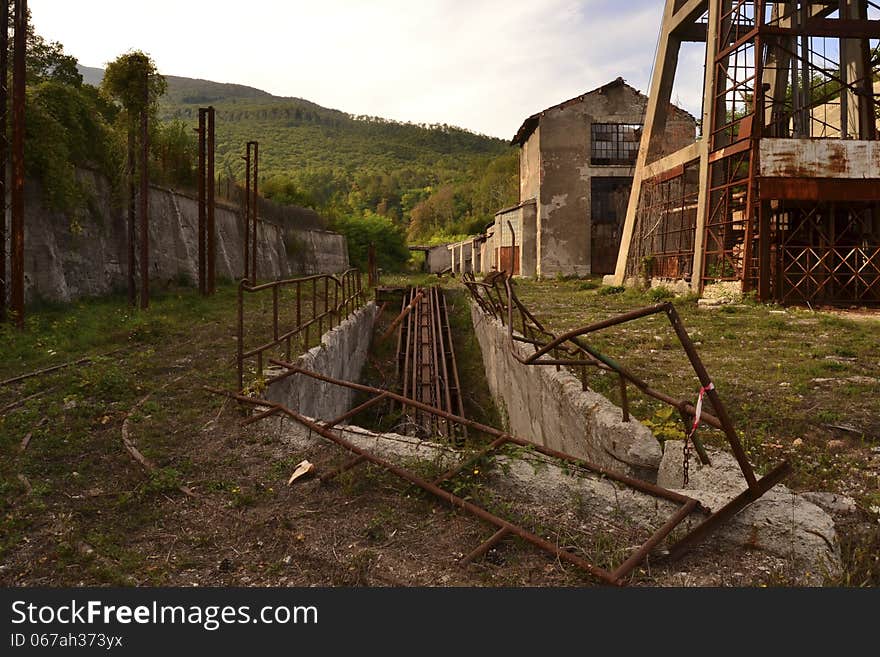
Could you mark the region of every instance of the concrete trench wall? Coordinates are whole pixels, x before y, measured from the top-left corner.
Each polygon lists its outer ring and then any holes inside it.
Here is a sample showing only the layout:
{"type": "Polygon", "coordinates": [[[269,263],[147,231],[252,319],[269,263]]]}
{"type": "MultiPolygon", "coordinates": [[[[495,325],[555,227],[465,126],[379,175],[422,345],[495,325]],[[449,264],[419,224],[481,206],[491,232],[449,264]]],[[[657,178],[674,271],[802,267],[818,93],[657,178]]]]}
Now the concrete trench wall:
{"type": "MultiPolygon", "coordinates": [[[[481,349],[488,384],[496,403],[506,416],[509,429],[515,435],[593,462],[604,467],[649,481],[655,481],[662,456],[661,447],[649,429],[637,421],[623,422],[621,410],[602,395],[591,391],[583,391],[580,381],[565,369],[558,371],[552,366],[522,365],[511,353],[506,328],[497,320],[484,314],[472,302],[471,311],[475,332],[481,349]]],[[[513,347],[524,358],[532,352],[526,344],[514,343],[513,347]]]]}
{"type": "MultiPolygon", "coordinates": [[[[304,369],[335,378],[357,382],[367,358],[373,330],[373,326],[378,310],[374,302],[370,302],[332,330],[323,334],[321,343],[296,359],[295,364],[304,369]]],[[[267,399],[284,405],[308,417],[327,420],[337,417],[352,408],[355,395],[355,391],[297,374],[272,384],[267,391],[267,399]]]]}

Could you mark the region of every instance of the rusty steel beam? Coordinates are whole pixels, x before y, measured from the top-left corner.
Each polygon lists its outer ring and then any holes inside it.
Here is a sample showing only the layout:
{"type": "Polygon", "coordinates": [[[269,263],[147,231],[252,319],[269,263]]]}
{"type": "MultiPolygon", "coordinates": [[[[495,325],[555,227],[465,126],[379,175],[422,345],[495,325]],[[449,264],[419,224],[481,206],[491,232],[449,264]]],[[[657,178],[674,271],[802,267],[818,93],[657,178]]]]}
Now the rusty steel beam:
{"type": "Polygon", "coordinates": [[[385,390],[327,376],[301,368],[291,363],[276,359],[269,359],[270,363],[285,368],[286,372],[266,380],[267,386],[293,375],[301,374],[317,380],[359,391],[377,395],[384,394],[400,403],[457,423],[496,438],[505,438],[505,442],[510,442],[522,447],[526,447],[547,456],[568,462],[651,495],[674,502],[683,504],[692,499],[679,493],[608,469],[584,459],[572,456],[512,435],[495,428],[467,418],[446,412],[414,399],[385,390]]]}
{"type": "Polygon", "coordinates": [[[509,530],[506,528],[501,528],[488,539],[481,544],[470,553],[459,560],[460,565],[466,565],[483,556],[509,534],[509,530]]]}
{"type": "Polygon", "coordinates": [[[131,307],[137,307],[136,256],[136,222],[137,212],[136,207],[137,203],[136,166],[137,159],[136,150],[136,137],[134,125],[130,122],[128,128],[127,163],[128,198],[127,217],[127,280],[128,302],[131,307]]]}
{"type": "Polygon", "coordinates": [[[253,158],[252,165],[253,169],[252,196],[252,260],[250,274],[250,278],[253,283],[256,283],[258,279],[257,266],[257,255],[258,251],[257,244],[258,206],[259,199],[258,186],[259,152],[259,145],[257,141],[252,142],[253,148],[253,158]]]}
{"type": "MultiPolygon", "coordinates": [[[[616,585],[622,584],[621,579],[616,579],[608,571],[589,562],[581,557],[550,542],[537,535],[437,486],[413,473],[367,451],[314,421],[286,407],[282,407],[281,412],[303,426],[363,459],[383,468],[401,479],[419,487],[452,506],[468,512],[480,519],[521,538],[542,550],[582,569],[607,584],[616,585]]],[[[241,402],[256,406],[262,406],[268,402],[238,394],[212,389],[208,389],[213,392],[226,395],[241,402]]]]}
{"type": "Polygon", "coordinates": [[[206,293],[206,245],[205,241],[206,219],[206,183],[205,179],[206,165],[206,108],[198,108],[198,181],[197,185],[198,190],[198,290],[203,297],[206,293]]]}
{"type": "Polygon", "coordinates": [[[216,290],[215,272],[216,260],[215,196],[215,110],[213,106],[209,106],[207,110],[207,137],[206,141],[207,155],[207,166],[206,170],[207,186],[207,221],[206,226],[207,268],[206,293],[212,296],[216,290]]]}
{"type": "Polygon", "coordinates": [[[141,290],[140,305],[141,309],[147,309],[149,305],[149,172],[149,142],[148,119],[149,97],[149,74],[145,73],[143,96],[143,107],[140,118],[141,155],[140,160],[140,238],[141,260],[140,264],[141,276],[141,290]]]}
{"type": "Polygon", "coordinates": [[[8,122],[8,62],[9,40],[9,0],[2,0],[0,7],[0,200],[2,200],[2,212],[0,212],[0,323],[5,322],[7,317],[7,232],[6,209],[7,187],[6,182],[9,147],[7,128],[8,122]]]}
{"type": "Polygon", "coordinates": [[[412,300],[393,321],[389,328],[385,331],[379,339],[380,342],[386,340],[394,331],[400,323],[402,321],[411,313],[421,299],[425,291],[420,289],[413,298],[412,300]]]}
{"type": "Polygon", "coordinates": [[[758,480],[756,486],[748,488],[712,515],[671,547],[669,557],[674,560],[681,557],[695,545],[747,506],[758,499],[786,477],[791,471],[791,466],[787,461],[783,461],[766,475],[758,480]]]}
{"type": "Polygon", "coordinates": [[[25,298],[24,283],[24,224],[25,200],[24,196],[25,176],[24,148],[25,144],[26,45],[27,19],[27,0],[15,0],[14,19],[13,85],[12,104],[12,167],[11,214],[11,270],[10,274],[11,300],[10,306],[16,324],[20,329],[24,329],[25,298]]]}
{"type": "Polygon", "coordinates": [[[248,281],[250,268],[249,263],[250,257],[249,253],[250,245],[250,209],[251,195],[250,191],[251,169],[251,142],[246,143],[246,155],[242,158],[245,162],[245,176],[244,213],[243,211],[244,223],[243,256],[244,263],[243,268],[243,279],[248,281]]]}

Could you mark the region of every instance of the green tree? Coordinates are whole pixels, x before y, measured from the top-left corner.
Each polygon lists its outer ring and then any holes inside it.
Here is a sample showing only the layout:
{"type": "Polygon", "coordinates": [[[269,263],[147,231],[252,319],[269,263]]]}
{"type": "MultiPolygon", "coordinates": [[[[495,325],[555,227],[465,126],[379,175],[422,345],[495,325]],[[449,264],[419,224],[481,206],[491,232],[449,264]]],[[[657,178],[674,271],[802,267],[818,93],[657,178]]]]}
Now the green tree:
{"type": "Polygon", "coordinates": [[[159,74],[154,62],[147,54],[136,50],[122,55],[112,62],[107,64],[101,86],[102,91],[110,98],[120,104],[131,120],[145,110],[152,116],[157,114],[159,99],[167,90],[167,82],[164,76],[159,74]]]}
{"type": "Polygon", "coordinates": [[[368,263],[368,251],[371,243],[375,246],[378,267],[386,271],[401,271],[410,257],[402,230],[389,219],[370,211],[366,211],[361,215],[350,215],[337,218],[332,225],[333,229],[346,236],[348,245],[349,257],[352,266],[365,270],[368,263]]]}

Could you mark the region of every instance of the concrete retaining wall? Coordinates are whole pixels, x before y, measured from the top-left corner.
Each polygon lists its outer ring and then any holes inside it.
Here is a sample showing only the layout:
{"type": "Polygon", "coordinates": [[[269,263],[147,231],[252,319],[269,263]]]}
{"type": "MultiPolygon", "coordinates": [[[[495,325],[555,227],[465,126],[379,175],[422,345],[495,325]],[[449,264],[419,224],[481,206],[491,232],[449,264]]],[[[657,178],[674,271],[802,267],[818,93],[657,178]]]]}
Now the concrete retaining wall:
{"type": "MultiPolygon", "coordinates": [[[[602,395],[591,391],[583,391],[580,381],[567,370],[556,371],[555,367],[525,365],[516,360],[511,352],[506,328],[498,321],[482,313],[476,305],[471,304],[473,323],[482,354],[488,383],[496,403],[506,415],[510,431],[518,436],[590,461],[613,470],[655,482],[662,454],[660,445],[648,428],[637,421],[623,422],[621,410],[602,395]]],[[[516,342],[513,346],[523,358],[533,352],[527,345],[516,342]]]]}
{"type": "MultiPolygon", "coordinates": [[[[370,302],[337,327],[322,336],[322,344],[313,348],[294,361],[301,368],[335,378],[357,382],[367,358],[375,319],[378,310],[374,302],[370,302]]],[[[271,385],[267,391],[267,399],[277,403],[281,403],[302,414],[314,418],[328,420],[343,414],[352,407],[356,391],[316,380],[303,375],[294,375],[271,385]]]]}
{"type": "MultiPolygon", "coordinates": [[[[65,302],[81,297],[102,295],[126,287],[127,263],[127,225],[125,208],[120,206],[105,180],[87,170],[78,175],[94,191],[90,209],[72,217],[47,208],[38,182],[29,180],[26,187],[25,248],[25,284],[28,301],[36,297],[65,302]]],[[[186,280],[195,284],[198,276],[198,202],[192,196],[153,186],[150,191],[150,278],[155,281],[186,280]]],[[[284,230],[275,224],[260,222],[258,226],[258,274],[263,280],[300,274],[341,271],[348,267],[347,245],[344,236],[329,231],[291,228],[284,230]]],[[[218,202],[216,206],[216,276],[230,278],[240,277],[243,272],[242,254],[243,222],[238,208],[218,202]]]]}

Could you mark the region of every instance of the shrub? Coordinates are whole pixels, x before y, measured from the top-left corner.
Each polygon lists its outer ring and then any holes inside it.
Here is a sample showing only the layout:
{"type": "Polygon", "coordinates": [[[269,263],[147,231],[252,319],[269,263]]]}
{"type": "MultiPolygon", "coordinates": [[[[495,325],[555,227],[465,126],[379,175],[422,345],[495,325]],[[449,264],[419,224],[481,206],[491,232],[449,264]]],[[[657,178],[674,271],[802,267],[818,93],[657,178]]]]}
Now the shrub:
{"type": "Polygon", "coordinates": [[[366,271],[368,261],[368,254],[370,243],[375,246],[377,266],[386,271],[401,271],[409,260],[410,254],[406,246],[403,232],[390,219],[366,210],[361,216],[345,216],[337,218],[332,225],[334,229],[346,236],[348,245],[349,258],[352,265],[366,271]]]}

